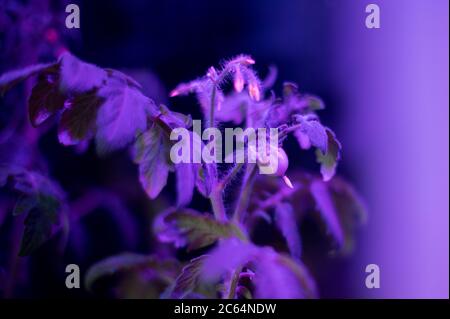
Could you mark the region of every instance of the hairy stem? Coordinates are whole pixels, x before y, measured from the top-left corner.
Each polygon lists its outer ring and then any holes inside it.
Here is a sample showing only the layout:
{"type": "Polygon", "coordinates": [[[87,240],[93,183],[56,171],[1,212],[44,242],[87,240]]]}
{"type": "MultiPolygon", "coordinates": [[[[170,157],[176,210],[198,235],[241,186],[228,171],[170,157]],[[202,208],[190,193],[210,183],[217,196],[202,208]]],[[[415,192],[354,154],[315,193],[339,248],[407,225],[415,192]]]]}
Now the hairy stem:
{"type": "Polygon", "coordinates": [[[225,208],[222,195],[222,190],[218,187],[218,183],[212,191],[209,198],[211,203],[212,208],[215,218],[220,221],[226,221],[227,219],[225,208]]]}
{"type": "Polygon", "coordinates": [[[210,114],[209,122],[209,126],[212,127],[214,126],[215,116],[215,106],[216,90],[216,86],[214,85],[212,90],[211,97],[210,114]]]}
{"type": "Polygon", "coordinates": [[[249,202],[254,180],[256,176],[257,171],[256,169],[256,165],[252,165],[248,167],[246,177],[242,186],[241,191],[239,195],[235,211],[234,210],[233,220],[239,223],[243,221],[245,213],[247,209],[249,202]]]}
{"type": "Polygon", "coordinates": [[[233,168],[219,183],[218,186],[221,190],[225,189],[225,188],[234,178],[238,173],[242,167],[243,165],[243,163],[237,163],[233,168]]]}

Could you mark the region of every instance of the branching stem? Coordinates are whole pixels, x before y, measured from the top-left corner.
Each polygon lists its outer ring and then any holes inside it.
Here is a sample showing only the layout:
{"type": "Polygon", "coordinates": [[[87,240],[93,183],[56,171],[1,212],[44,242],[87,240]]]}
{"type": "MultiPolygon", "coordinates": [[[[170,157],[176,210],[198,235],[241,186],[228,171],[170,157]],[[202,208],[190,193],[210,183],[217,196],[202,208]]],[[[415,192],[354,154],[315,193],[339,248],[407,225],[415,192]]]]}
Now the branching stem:
{"type": "Polygon", "coordinates": [[[241,169],[243,165],[243,163],[237,163],[233,168],[222,180],[219,184],[218,187],[222,190],[232,181],[239,172],[241,169]]]}

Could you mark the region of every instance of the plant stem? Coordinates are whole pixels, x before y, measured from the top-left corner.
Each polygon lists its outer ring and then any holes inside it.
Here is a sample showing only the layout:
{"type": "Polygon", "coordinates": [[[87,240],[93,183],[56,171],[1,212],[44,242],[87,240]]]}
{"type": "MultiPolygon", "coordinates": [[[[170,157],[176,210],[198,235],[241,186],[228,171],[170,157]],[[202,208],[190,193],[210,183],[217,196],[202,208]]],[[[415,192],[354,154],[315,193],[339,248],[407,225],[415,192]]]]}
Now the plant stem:
{"type": "Polygon", "coordinates": [[[243,221],[244,214],[247,209],[253,185],[254,180],[256,176],[257,171],[256,169],[256,165],[251,165],[253,166],[248,167],[246,177],[241,189],[235,211],[233,216],[233,220],[239,223],[243,221]]]}
{"type": "Polygon", "coordinates": [[[243,165],[243,163],[237,163],[233,168],[219,183],[218,187],[222,190],[226,187],[231,180],[236,176],[242,167],[243,165]]]}
{"type": "Polygon", "coordinates": [[[216,85],[214,85],[212,91],[211,96],[211,100],[210,113],[209,126],[212,127],[214,126],[215,114],[215,105],[216,89],[216,85]]]}
{"type": "Polygon", "coordinates": [[[226,221],[227,219],[225,208],[223,201],[222,194],[222,190],[218,187],[218,183],[211,192],[210,197],[209,197],[214,215],[217,220],[222,221],[226,221]]]}
{"type": "Polygon", "coordinates": [[[234,299],[236,292],[237,285],[240,277],[239,277],[242,270],[242,267],[238,267],[234,272],[230,281],[230,287],[226,299],[234,299]]]}

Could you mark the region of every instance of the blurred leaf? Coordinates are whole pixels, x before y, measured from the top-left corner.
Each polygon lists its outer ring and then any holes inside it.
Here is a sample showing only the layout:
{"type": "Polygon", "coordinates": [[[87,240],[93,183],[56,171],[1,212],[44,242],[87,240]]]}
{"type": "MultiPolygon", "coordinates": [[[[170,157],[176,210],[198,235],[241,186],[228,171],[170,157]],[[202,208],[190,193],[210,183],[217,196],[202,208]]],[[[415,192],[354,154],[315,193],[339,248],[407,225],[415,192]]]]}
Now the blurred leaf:
{"type": "Polygon", "coordinates": [[[311,183],[310,187],[311,193],[314,198],[316,202],[317,208],[326,225],[327,232],[331,233],[332,236],[336,241],[339,247],[343,246],[344,238],[343,230],[340,224],[337,212],[331,197],[327,184],[320,180],[316,180],[311,183]]]}
{"type": "Polygon", "coordinates": [[[25,227],[23,236],[21,241],[20,256],[26,256],[32,253],[52,236],[57,226],[59,226],[61,215],[61,210],[64,198],[64,194],[57,184],[46,177],[36,172],[28,171],[19,167],[8,165],[1,165],[0,167],[0,186],[4,186],[9,178],[11,179],[13,188],[22,193],[14,208],[13,215],[27,214],[24,223],[25,227]],[[4,179],[4,184],[1,180],[4,179]]]}
{"type": "Polygon", "coordinates": [[[25,80],[29,77],[37,74],[41,72],[46,71],[56,66],[56,63],[49,63],[47,64],[40,64],[28,66],[28,67],[12,71],[5,73],[0,77],[0,96],[3,96],[5,92],[12,88],[12,87],[25,80]]]}
{"type": "Polygon", "coordinates": [[[150,275],[159,277],[167,275],[170,279],[170,273],[176,271],[177,266],[174,260],[164,260],[152,255],[144,255],[133,253],[123,253],[118,255],[112,256],[98,262],[91,266],[87,271],[84,284],[86,289],[92,291],[93,285],[99,279],[119,273],[125,274],[138,271],[150,272],[150,275]]]}
{"type": "Polygon", "coordinates": [[[186,210],[172,212],[165,216],[164,222],[168,228],[173,229],[184,239],[188,250],[193,250],[208,246],[212,244],[219,239],[224,238],[236,237],[242,239],[246,237],[237,226],[229,222],[221,222],[216,220],[211,216],[202,214],[190,209],[184,209],[186,210]]]}
{"type": "Polygon", "coordinates": [[[303,148],[305,142],[302,139],[302,137],[308,137],[309,143],[317,148],[323,153],[327,153],[327,149],[328,139],[326,130],[324,126],[316,119],[312,120],[308,120],[304,117],[300,115],[295,115],[296,119],[300,122],[300,127],[298,130],[302,134],[295,134],[299,141],[300,146],[303,148]]]}
{"type": "Polygon", "coordinates": [[[236,294],[246,299],[253,299],[252,293],[251,292],[247,287],[243,286],[238,286],[236,290],[236,294]]]}
{"type": "Polygon", "coordinates": [[[229,239],[221,242],[206,258],[203,262],[202,273],[202,280],[209,282],[216,281],[221,278],[241,267],[247,267],[253,270],[255,274],[253,281],[255,286],[255,298],[273,299],[284,298],[288,299],[295,298],[313,298],[317,296],[315,284],[312,278],[303,264],[299,261],[295,261],[288,257],[277,253],[270,247],[260,247],[248,242],[242,242],[237,240],[229,239]]]}
{"type": "Polygon", "coordinates": [[[203,262],[207,256],[204,255],[199,257],[192,259],[182,270],[181,274],[177,278],[175,282],[174,286],[170,294],[170,298],[183,299],[192,292],[199,286],[200,282],[200,278],[203,262]]]}
{"type": "Polygon", "coordinates": [[[46,121],[47,119],[63,109],[66,98],[66,96],[59,91],[59,76],[57,70],[54,70],[40,74],[37,82],[34,86],[28,101],[28,108],[29,118],[33,126],[36,127],[46,121]]]}
{"type": "Polygon", "coordinates": [[[20,247],[19,256],[27,256],[31,254],[51,237],[54,232],[54,228],[59,222],[60,203],[56,200],[50,197],[41,197],[38,204],[30,210],[24,221],[25,228],[20,247]]]}
{"type": "Polygon", "coordinates": [[[239,267],[244,267],[246,264],[255,259],[259,251],[259,248],[251,243],[245,242],[233,238],[231,239],[221,241],[207,256],[202,265],[202,279],[210,282],[220,280],[225,275],[230,272],[234,272],[239,267]]]}
{"type": "Polygon", "coordinates": [[[304,94],[303,96],[302,94],[302,99],[307,106],[307,109],[310,111],[315,111],[324,109],[325,107],[324,103],[319,97],[311,95],[304,94]]]}
{"type": "Polygon", "coordinates": [[[24,170],[19,166],[11,164],[0,163],[0,187],[4,187],[7,183],[9,177],[13,176],[22,172],[24,170]]]}
{"type": "Polygon", "coordinates": [[[347,254],[353,250],[356,228],[366,223],[368,213],[366,206],[363,200],[353,187],[343,179],[335,176],[328,184],[328,188],[333,200],[334,205],[338,214],[339,219],[344,235],[344,242],[338,253],[347,254]]]}
{"type": "Polygon", "coordinates": [[[195,175],[196,171],[194,165],[189,163],[180,163],[175,165],[175,169],[177,182],[177,207],[182,207],[187,205],[191,202],[195,186],[195,175]]]}
{"type": "Polygon", "coordinates": [[[328,181],[334,176],[337,164],[340,157],[340,153],[341,145],[337,139],[336,139],[335,135],[331,130],[327,128],[326,131],[328,138],[327,149],[326,153],[322,153],[319,149],[316,150],[316,154],[317,160],[321,165],[321,172],[324,181],[328,181]]]}
{"type": "MultiPolygon", "coordinates": [[[[293,273],[302,290],[302,297],[310,299],[316,298],[318,297],[318,293],[315,281],[304,264],[298,261],[294,260],[287,256],[279,254],[277,260],[277,264],[282,267],[286,268],[293,273]]],[[[262,296],[259,298],[263,298],[262,296]]]]}
{"type": "Polygon", "coordinates": [[[300,171],[292,171],[289,175],[295,189],[287,189],[281,180],[260,176],[255,184],[252,199],[249,208],[251,222],[248,227],[250,233],[258,218],[259,212],[263,211],[271,213],[276,208],[279,202],[284,201],[290,204],[297,220],[301,220],[309,215],[318,216],[317,220],[331,240],[334,253],[345,254],[351,253],[354,241],[355,232],[360,225],[364,223],[367,218],[367,211],[365,203],[349,182],[338,176],[327,182],[323,182],[319,176],[300,171]]]}
{"type": "Polygon", "coordinates": [[[26,196],[22,195],[17,201],[14,208],[13,213],[14,216],[21,215],[19,214],[27,213],[32,209],[37,206],[38,202],[38,198],[34,196],[26,196]]]}
{"type": "Polygon", "coordinates": [[[294,213],[292,205],[286,202],[280,202],[275,208],[275,221],[277,226],[280,230],[286,240],[289,250],[291,254],[295,259],[300,260],[302,247],[301,246],[301,242],[299,230],[297,226],[297,219],[294,213]]]}

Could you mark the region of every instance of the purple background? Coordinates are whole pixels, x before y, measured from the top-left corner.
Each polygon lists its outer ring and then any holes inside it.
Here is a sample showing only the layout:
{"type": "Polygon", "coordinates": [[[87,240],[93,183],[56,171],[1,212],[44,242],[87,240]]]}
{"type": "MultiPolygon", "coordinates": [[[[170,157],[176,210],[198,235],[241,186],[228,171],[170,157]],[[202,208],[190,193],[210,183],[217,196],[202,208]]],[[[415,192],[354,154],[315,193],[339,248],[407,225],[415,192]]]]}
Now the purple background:
{"type": "Polygon", "coordinates": [[[356,294],[365,297],[396,298],[449,298],[449,151],[448,147],[449,125],[449,82],[448,1],[442,0],[424,1],[372,1],[380,6],[381,16],[381,29],[368,29],[364,28],[365,6],[371,1],[359,1],[349,0],[336,3],[336,13],[333,20],[335,61],[331,63],[335,84],[340,95],[342,108],[338,113],[338,130],[344,149],[344,160],[351,168],[370,208],[368,224],[361,235],[353,268],[354,273],[364,273],[365,266],[370,263],[379,264],[381,271],[381,289],[365,289],[363,279],[353,281],[356,294]]]}

